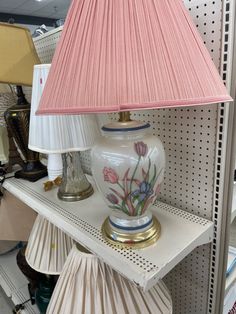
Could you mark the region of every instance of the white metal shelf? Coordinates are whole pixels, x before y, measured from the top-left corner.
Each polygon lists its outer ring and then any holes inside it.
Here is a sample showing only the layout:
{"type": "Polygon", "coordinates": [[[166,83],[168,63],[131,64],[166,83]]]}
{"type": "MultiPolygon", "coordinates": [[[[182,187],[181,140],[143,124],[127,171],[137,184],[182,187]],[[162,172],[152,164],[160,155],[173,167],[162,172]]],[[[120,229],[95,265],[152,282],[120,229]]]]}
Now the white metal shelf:
{"type": "Polygon", "coordinates": [[[231,217],[231,224],[236,216],[236,183],[234,183],[233,194],[232,202],[231,217]]]}
{"type": "MultiPolygon", "coordinates": [[[[24,302],[29,299],[28,282],[24,275],[21,272],[16,263],[16,255],[18,251],[13,251],[13,252],[0,256],[0,284],[8,297],[10,297],[15,305],[20,304],[24,302]]],[[[25,309],[21,310],[21,314],[39,314],[39,310],[38,310],[36,305],[32,305],[28,301],[25,305],[25,309]]]]}
{"type": "Polygon", "coordinates": [[[83,245],[124,276],[136,284],[147,290],[157,283],[158,280],[162,278],[175,266],[196,247],[211,241],[213,236],[213,223],[207,220],[174,207],[161,202],[159,202],[153,207],[152,211],[161,223],[162,229],[161,236],[157,243],[148,248],[138,250],[128,249],[119,249],[108,243],[103,238],[101,232],[101,225],[110,212],[96,188],[94,194],[89,198],[82,201],[70,203],[61,201],[57,198],[56,189],[44,193],[43,186],[43,180],[33,183],[19,179],[12,178],[5,181],[4,186],[7,190],[13,194],[40,214],[46,218],[83,245]]]}

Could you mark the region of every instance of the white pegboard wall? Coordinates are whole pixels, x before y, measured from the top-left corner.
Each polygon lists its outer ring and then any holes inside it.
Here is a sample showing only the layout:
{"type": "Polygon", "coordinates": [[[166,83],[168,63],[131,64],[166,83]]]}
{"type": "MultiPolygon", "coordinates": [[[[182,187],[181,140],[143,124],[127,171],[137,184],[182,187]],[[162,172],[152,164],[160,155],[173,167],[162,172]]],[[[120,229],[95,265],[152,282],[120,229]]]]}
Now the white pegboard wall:
{"type": "Polygon", "coordinates": [[[214,166],[217,120],[217,105],[194,108],[155,110],[143,112],[138,112],[133,115],[136,119],[148,121],[151,125],[153,134],[157,135],[161,140],[165,148],[166,156],[166,165],[165,178],[162,185],[160,200],[168,203],[185,210],[206,218],[211,219],[212,215],[212,194],[214,190],[213,180],[214,174],[214,166]]]}
{"type": "MultiPolygon", "coordinates": [[[[44,63],[51,63],[57,43],[60,37],[61,31],[63,27],[62,26],[50,31],[51,36],[52,34],[53,36],[53,40],[48,42],[48,38],[47,33],[35,38],[33,38],[34,43],[37,48],[37,52],[40,57],[41,62],[44,63]],[[37,43],[39,40],[40,44],[38,46],[37,43]],[[50,60],[48,61],[45,60],[50,60]]],[[[31,103],[32,87],[24,86],[23,85],[23,90],[26,98],[29,103],[31,103]]]]}
{"type": "Polygon", "coordinates": [[[55,50],[57,42],[59,41],[60,35],[63,28],[63,26],[61,26],[51,31],[50,32],[50,36],[46,33],[40,36],[33,39],[34,41],[35,46],[41,62],[44,63],[51,63],[55,50]]]}
{"type": "Polygon", "coordinates": [[[185,4],[189,11],[195,24],[196,25],[207,48],[210,53],[215,64],[220,69],[221,57],[221,51],[219,48],[221,44],[222,32],[222,27],[221,23],[222,15],[222,5],[223,1],[221,0],[209,1],[211,0],[184,0],[185,4]]]}
{"type": "MultiPolygon", "coordinates": [[[[217,224],[222,214],[222,209],[219,205],[215,206],[215,194],[217,190],[216,177],[216,158],[222,139],[219,135],[219,130],[225,122],[224,107],[216,105],[209,106],[174,109],[142,111],[133,113],[133,117],[141,120],[150,122],[153,134],[159,136],[165,147],[167,161],[165,178],[162,187],[160,200],[187,211],[208,219],[214,219],[217,227],[215,231],[215,240],[220,238],[220,228],[217,224]]],[[[211,245],[205,245],[200,247],[193,252],[172,271],[166,276],[166,282],[172,293],[175,314],[189,314],[194,313],[199,314],[214,313],[209,306],[213,304],[212,293],[207,293],[217,286],[216,275],[217,271],[216,264],[216,243],[213,243],[213,251],[211,250],[211,245]]],[[[226,2],[230,4],[229,0],[222,1],[196,0],[185,0],[184,2],[190,13],[208,49],[217,68],[221,70],[224,75],[224,79],[229,83],[228,67],[222,68],[222,38],[229,34],[230,28],[225,25],[230,21],[222,21],[223,8],[226,2]]],[[[40,37],[35,42],[36,48],[43,63],[50,63],[53,55],[52,51],[59,38],[59,33],[55,33],[48,37],[44,35],[41,42],[40,37]]],[[[89,171],[89,155],[83,155],[83,165],[89,171]]],[[[221,151],[221,157],[225,153],[221,151]]],[[[231,50],[226,52],[230,54],[231,50]]]]}

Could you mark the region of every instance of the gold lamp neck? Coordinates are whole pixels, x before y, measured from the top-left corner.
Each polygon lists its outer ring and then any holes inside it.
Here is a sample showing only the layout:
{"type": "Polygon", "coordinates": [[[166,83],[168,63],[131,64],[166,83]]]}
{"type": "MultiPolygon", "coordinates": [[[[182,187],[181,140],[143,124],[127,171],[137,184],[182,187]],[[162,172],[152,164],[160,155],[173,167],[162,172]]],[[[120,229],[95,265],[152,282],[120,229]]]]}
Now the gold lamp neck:
{"type": "Polygon", "coordinates": [[[119,112],[119,122],[127,122],[132,121],[130,117],[130,112],[128,111],[124,111],[126,112],[119,112]]]}

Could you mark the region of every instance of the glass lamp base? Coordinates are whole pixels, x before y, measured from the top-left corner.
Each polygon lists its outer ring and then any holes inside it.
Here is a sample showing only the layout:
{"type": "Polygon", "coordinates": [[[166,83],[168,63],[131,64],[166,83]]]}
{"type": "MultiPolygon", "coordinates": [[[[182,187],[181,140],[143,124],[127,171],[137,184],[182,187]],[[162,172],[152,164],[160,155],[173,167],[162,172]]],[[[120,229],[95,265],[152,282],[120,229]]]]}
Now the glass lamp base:
{"type": "Polygon", "coordinates": [[[87,179],[82,169],[80,159],[79,152],[68,152],[62,154],[63,170],[62,182],[59,188],[58,193],[58,198],[63,201],[70,202],[79,201],[87,198],[92,195],[94,191],[92,186],[87,179]]]}
{"type": "Polygon", "coordinates": [[[93,188],[91,184],[89,184],[89,186],[85,189],[76,193],[72,193],[61,191],[59,188],[58,194],[58,198],[64,201],[71,202],[82,200],[87,198],[93,194],[94,192],[93,188]]]}
{"type": "Polygon", "coordinates": [[[104,237],[111,243],[119,247],[124,248],[122,247],[143,248],[148,247],[156,242],[160,236],[161,232],[161,226],[158,220],[154,216],[151,222],[147,228],[146,226],[143,230],[131,231],[126,231],[118,226],[114,226],[113,222],[108,217],[105,221],[102,226],[102,232],[104,237]]]}

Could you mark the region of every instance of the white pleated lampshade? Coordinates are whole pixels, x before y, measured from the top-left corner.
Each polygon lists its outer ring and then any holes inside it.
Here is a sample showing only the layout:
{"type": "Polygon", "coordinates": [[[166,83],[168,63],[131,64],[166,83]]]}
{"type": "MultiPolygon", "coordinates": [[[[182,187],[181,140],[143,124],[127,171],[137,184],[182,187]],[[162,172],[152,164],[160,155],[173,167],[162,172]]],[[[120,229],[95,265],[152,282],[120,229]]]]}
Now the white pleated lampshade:
{"type": "Polygon", "coordinates": [[[142,291],[98,259],[97,257],[91,254],[80,252],[75,245],[69,255],[58,281],[49,305],[47,310],[47,314],[103,314],[168,314],[172,313],[172,302],[170,294],[165,284],[161,281],[147,292],[142,291]]]}
{"type": "Polygon", "coordinates": [[[81,151],[89,149],[100,134],[99,126],[95,115],[85,115],[47,116],[36,116],[35,113],[38,107],[39,103],[50,68],[50,64],[42,64],[34,66],[32,94],[30,122],[29,137],[29,143],[28,147],[32,150],[42,153],[62,153],[74,151],[81,151]]]}
{"type": "Polygon", "coordinates": [[[42,216],[38,215],[36,219],[29,238],[25,255],[27,263],[34,269],[39,272],[46,274],[56,275],[61,273],[63,267],[66,259],[70,251],[73,246],[73,240],[66,234],[61,230],[55,226],[42,216]]]}

